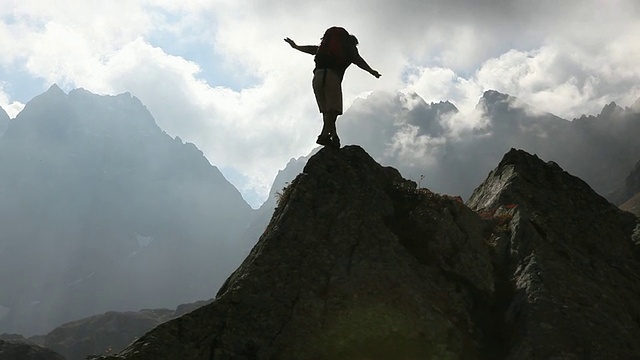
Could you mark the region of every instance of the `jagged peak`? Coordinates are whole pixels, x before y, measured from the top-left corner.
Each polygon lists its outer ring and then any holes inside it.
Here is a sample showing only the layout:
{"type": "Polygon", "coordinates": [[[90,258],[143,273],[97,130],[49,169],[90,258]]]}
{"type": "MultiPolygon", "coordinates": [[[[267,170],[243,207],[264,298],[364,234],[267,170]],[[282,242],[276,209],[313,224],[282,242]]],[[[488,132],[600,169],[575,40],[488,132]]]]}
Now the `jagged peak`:
{"type": "MultiPolygon", "coordinates": [[[[501,161],[498,166],[498,168],[503,167],[508,165],[527,166],[533,166],[540,165],[543,161],[535,154],[531,154],[521,149],[511,148],[503,157],[501,161]]],[[[549,165],[556,163],[550,162],[546,164],[549,165]]]]}
{"type": "Polygon", "coordinates": [[[495,90],[488,90],[483,93],[482,99],[486,102],[492,102],[490,103],[507,100],[512,97],[511,96],[507,94],[501,93],[495,90]]]}
{"type": "Polygon", "coordinates": [[[600,114],[600,116],[607,116],[619,114],[625,111],[624,110],[623,108],[617,105],[615,101],[613,101],[608,104],[604,106],[600,114]]]}
{"type": "Polygon", "coordinates": [[[488,112],[497,107],[504,106],[510,106],[509,104],[513,102],[516,98],[511,97],[510,95],[504,94],[494,90],[488,90],[483,93],[483,96],[479,99],[476,109],[488,112]]]}
{"type": "Polygon", "coordinates": [[[534,154],[525,151],[511,148],[504,156],[497,167],[491,171],[487,178],[473,193],[468,202],[469,206],[476,210],[482,210],[495,209],[506,204],[520,204],[543,211],[555,212],[554,204],[546,201],[550,198],[560,199],[566,203],[570,203],[577,208],[604,209],[616,208],[594,191],[587,183],[563,170],[555,161],[544,161],[534,154]]]}

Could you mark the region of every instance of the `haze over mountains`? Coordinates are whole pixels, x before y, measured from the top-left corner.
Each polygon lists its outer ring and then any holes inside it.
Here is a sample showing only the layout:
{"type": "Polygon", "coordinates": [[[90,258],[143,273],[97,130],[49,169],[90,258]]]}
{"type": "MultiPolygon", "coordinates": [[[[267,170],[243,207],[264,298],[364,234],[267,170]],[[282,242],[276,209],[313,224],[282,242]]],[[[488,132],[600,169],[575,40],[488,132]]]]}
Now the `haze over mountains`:
{"type": "Polygon", "coordinates": [[[27,335],[46,332],[63,322],[111,310],[127,310],[154,307],[174,307],[178,304],[211,297],[221,282],[245,255],[233,243],[245,229],[252,211],[237,191],[195,146],[170,137],[157,126],[153,118],[140,101],[128,94],[113,96],[98,96],[81,89],[65,94],[55,84],[45,93],[33,99],[9,125],[0,142],[0,281],[4,286],[0,296],[0,332],[15,332],[27,335]]]}
{"type": "MultiPolygon", "coordinates": [[[[253,212],[238,192],[195,146],[169,136],[160,129],[142,103],[128,93],[115,96],[98,96],[81,89],[66,94],[54,85],[45,93],[33,99],[14,120],[0,110],[0,115],[0,176],[0,280],[6,286],[0,295],[0,333],[44,334],[62,323],[111,310],[125,311],[146,308],[174,308],[180,304],[211,298],[262,234],[276,206],[277,195],[301,171],[310,155],[294,159],[277,176],[269,198],[259,210],[253,212]]],[[[488,90],[480,100],[474,114],[461,114],[451,102],[428,104],[415,94],[373,92],[367,99],[357,100],[339,121],[338,128],[343,144],[359,144],[378,162],[396,167],[404,177],[436,192],[468,197],[511,147],[521,148],[557,163],[586,182],[603,196],[619,188],[640,158],[640,100],[628,109],[610,103],[597,116],[586,116],[569,121],[544,112],[507,95],[488,90]]]]}
{"type": "Polygon", "coordinates": [[[596,191],[605,196],[619,187],[640,157],[640,142],[637,137],[640,132],[640,109],[636,105],[624,109],[614,103],[605,106],[600,114],[582,117],[569,121],[532,107],[516,98],[493,91],[487,91],[479,101],[474,113],[462,114],[449,102],[428,104],[416,94],[373,93],[367,99],[357,100],[339,121],[338,129],[344,144],[361,144],[378,162],[398,168],[403,175],[434,191],[467,197],[508,150],[514,146],[556,162],[572,173],[588,182],[596,191]]]}

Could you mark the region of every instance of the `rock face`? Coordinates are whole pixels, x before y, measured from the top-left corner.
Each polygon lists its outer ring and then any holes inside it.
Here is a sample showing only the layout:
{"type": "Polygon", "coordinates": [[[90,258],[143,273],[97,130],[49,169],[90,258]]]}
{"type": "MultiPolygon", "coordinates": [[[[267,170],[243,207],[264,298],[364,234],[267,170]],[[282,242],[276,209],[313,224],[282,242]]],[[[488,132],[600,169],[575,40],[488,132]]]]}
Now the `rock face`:
{"type": "Polygon", "coordinates": [[[310,159],[305,168],[281,196],[273,218],[252,252],[221,288],[215,301],[189,314],[158,326],[120,353],[103,359],[483,359],[532,359],[633,358],[640,350],[636,340],[640,335],[638,296],[640,292],[638,252],[631,238],[638,219],[608,203],[577,178],[522,151],[512,150],[474,193],[467,207],[460,199],[437,195],[402,178],[395,169],[382,167],[359,147],[349,146],[339,150],[323,149],[310,159]]]}
{"type": "Polygon", "coordinates": [[[319,150],[315,148],[309,155],[300,157],[296,159],[291,159],[284,169],[279,171],[270,190],[269,196],[265,202],[254,213],[247,229],[243,234],[240,242],[245,250],[247,255],[256,242],[268,224],[277,205],[278,198],[282,195],[284,188],[286,188],[296,176],[302,172],[309,158],[319,150]]]}
{"type": "Polygon", "coordinates": [[[0,340],[0,360],[66,360],[63,356],[43,347],[24,343],[17,343],[0,340]]]}
{"type": "Polygon", "coordinates": [[[504,298],[500,305],[504,310],[502,317],[505,346],[504,353],[506,359],[635,359],[640,352],[640,345],[637,340],[640,335],[640,304],[637,300],[640,293],[640,254],[638,246],[632,242],[632,234],[638,218],[620,210],[595,193],[581,180],[566,173],[555,162],[544,163],[539,159],[522,151],[511,150],[469,200],[469,206],[475,210],[498,218],[509,219],[502,230],[493,232],[487,241],[493,246],[495,270],[502,275],[504,298]]]}

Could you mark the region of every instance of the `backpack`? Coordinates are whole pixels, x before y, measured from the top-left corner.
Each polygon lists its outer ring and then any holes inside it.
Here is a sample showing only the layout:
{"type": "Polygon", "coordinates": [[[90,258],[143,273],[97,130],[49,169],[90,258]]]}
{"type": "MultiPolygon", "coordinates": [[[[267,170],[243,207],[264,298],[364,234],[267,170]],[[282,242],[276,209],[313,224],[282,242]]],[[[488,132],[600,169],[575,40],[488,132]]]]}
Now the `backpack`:
{"type": "Polygon", "coordinates": [[[348,46],[349,34],[343,27],[330,27],[325,33],[315,56],[316,67],[318,68],[345,69],[351,62],[349,55],[348,46]]]}

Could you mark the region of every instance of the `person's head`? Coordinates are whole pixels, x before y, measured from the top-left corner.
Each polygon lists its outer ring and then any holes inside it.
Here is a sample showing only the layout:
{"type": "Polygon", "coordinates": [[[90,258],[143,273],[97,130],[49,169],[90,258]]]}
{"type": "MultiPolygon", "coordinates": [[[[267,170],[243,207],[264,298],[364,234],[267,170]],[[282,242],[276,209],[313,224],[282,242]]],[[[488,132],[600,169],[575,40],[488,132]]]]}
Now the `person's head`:
{"type": "Polygon", "coordinates": [[[358,39],[353,35],[348,33],[344,28],[334,26],[329,28],[328,28],[321,39],[321,41],[326,38],[328,39],[331,35],[339,32],[345,35],[348,40],[353,46],[357,46],[359,43],[358,39]]]}

